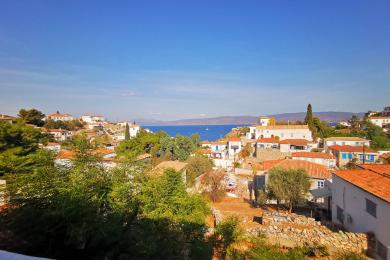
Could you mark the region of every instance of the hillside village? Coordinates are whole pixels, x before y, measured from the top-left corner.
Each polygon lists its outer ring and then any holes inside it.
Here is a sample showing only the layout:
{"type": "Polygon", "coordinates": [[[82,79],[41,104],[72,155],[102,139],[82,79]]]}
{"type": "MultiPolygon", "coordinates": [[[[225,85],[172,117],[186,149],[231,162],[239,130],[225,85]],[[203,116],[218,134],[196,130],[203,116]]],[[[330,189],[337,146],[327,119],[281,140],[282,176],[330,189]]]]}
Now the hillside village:
{"type": "MultiPolygon", "coordinates": [[[[130,163],[140,163],[155,175],[163,175],[166,170],[172,169],[180,174],[180,178],[189,193],[210,194],[211,203],[210,228],[214,228],[230,217],[238,217],[244,229],[251,233],[263,232],[273,243],[286,247],[311,245],[326,247],[331,255],[340,250],[358,253],[365,252],[368,256],[383,259],[390,259],[390,228],[388,224],[390,216],[390,147],[381,147],[376,136],[372,140],[360,134],[369,126],[384,136],[389,133],[390,119],[390,105],[378,112],[368,112],[364,119],[353,118],[347,122],[341,122],[335,127],[325,126],[312,116],[310,104],[305,122],[278,122],[272,117],[260,116],[258,124],[234,129],[222,139],[200,142],[199,136],[171,138],[162,133],[152,133],[133,122],[110,122],[100,115],[86,115],[76,118],[69,114],[58,112],[42,117],[38,124],[26,121],[21,112],[18,118],[5,115],[0,116],[1,125],[21,125],[38,130],[46,136],[38,147],[53,154],[56,167],[73,168],[81,153],[100,158],[102,167],[107,170],[114,170],[130,163]],[[302,171],[311,181],[304,194],[289,204],[283,199],[268,194],[273,176],[277,171],[302,171]],[[84,140],[93,146],[85,150],[75,150],[76,141],[84,140]],[[324,134],[325,130],[321,126],[332,134],[324,134]]],[[[7,195],[0,201],[5,209],[12,198],[7,195]]],[[[6,179],[1,182],[4,187],[8,186],[6,179]]]]}

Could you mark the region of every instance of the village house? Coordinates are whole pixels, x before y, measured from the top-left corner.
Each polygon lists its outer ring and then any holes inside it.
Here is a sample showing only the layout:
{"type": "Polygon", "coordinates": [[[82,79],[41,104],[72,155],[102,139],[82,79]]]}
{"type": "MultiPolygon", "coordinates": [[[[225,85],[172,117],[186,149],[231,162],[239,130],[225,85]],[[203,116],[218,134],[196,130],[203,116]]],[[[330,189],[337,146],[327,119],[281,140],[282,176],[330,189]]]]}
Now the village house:
{"type": "Polygon", "coordinates": [[[336,157],[333,155],[328,153],[318,152],[296,152],[291,154],[291,158],[294,160],[303,160],[323,165],[329,168],[333,168],[336,167],[336,157]]]}
{"type": "Polygon", "coordinates": [[[306,195],[309,200],[314,200],[318,202],[324,203],[324,199],[320,198],[314,197],[311,192],[318,189],[324,188],[325,181],[331,179],[331,172],[326,166],[311,162],[303,160],[284,159],[278,160],[266,161],[257,165],[255,170],[259,170],[257,174],[258,176],[265,175],[265,181],[264,185],[266,185],[268,181],[268,174],[270,170],[274,168],[293,169],[302,169],[310,176],[311,180],[310,193],[306,195]]]}
{"type": "MultiPolygon", "coordinates": [[[[107,169],[115,168],[116,164],[115,159],[116,158],[116,154],[114,150],[105,148],[98,148],[98,149],[91,151],[87,152],[90,153],[88,154],[95,155],[101,158],[102,162],[102,166],[107,169]]],[[[56,164],[60,166],[64,166],[69,167],[72,165],[72,160],[75,158],[76,154],[74,151],[70,150],[60,150],[57,155],[55,161],[56,164]]]]}
{"type": "Polygon", "coordinates": [[[56,121],[72,121],[74,119],[72,115],[68,114],[63,114],[58,111],[56,113],[50,114],[45,118],[50,119],[56,121]]]}
{"type": "Polygon", "coordinates": [[[49,134],[53,136],[56,141],[64,141],[73,136],[73,133],[74,132],[63,129],[46,129],[45,131],[49,134]]]}
{"type": "Polygon", "coordinates": [[[304,139],[312,142],[312,135],[308,125],[265,125],[269,121],[263,121],[261,125],[250,126],[249,131],[246,135],[246,139],[252,139],[257,140],[255,139],[272,138],[276,138],[280,140],[291,139],[304,139]]]}
{"type": "Polygon", "coordinates": [[[8,115],[0,114],[0,122],[4,122],[13,123],[14,120],[16,120],[16,117],[13,117],[8,115]]]}
{"type": "Polygon", "coordinates": [[[203,141],[201,144],[201,145],[204,149],[205,147],[204,152],[208,151],[205,153],[209,158],[214,159],[223,159],[226,157],[227,149],[227,142],[225,141],[214,141],[216,142],[203,141]]]}
{"type": "Polygon", "coordinates": [[[187,167],[188,163],[177,161],[164,161],[159,164],[153,169],[153,173],[162,174],[163,174],[165,170],[172,169],[181,174],[183,182],[186,183],[187,177],[187,167]]]}
{"type": "Polygon", "coordinates": [[[330,137],[324,139],[324,148],[328,148],[326,147],[337,145],[342,146],[346,145],[351,146],[365,146],[369,147],[370,145],[370,140],[358,137],[330,137]]]}
{"type": "Polygon", "coordinates": [[[385,260],[390,260],[390,227],[389,223],[390,209],[390,165],[362,165],[361,169],[353,170],[339,170],[334,173],[332,179],[332,222],[342,225],[349,231],[373,234],[375,243],[374,248],[377,258],[385,260]]]}
{"type": "Polygon", "coordinates": [[[141,128],[140,126],[135,124],[136,123],[121,122],[115,125],[116,127],[110,127],[110,128],[113,133],[113,138],[114,140],[118,140],[120,141],[125,139],[125,133],[126,123],[129,127],[129,134],[130,138],[132,138],[136,137],[139,132],[140,132],[141,128]]]}
{"type": "Polygon", "coordinates": [[[242,143],[241,139],[237,137],[237,138],[232,137],[227,140],[227,153],[230,159],[234,159],[232,160],[235,161],[238,154],[241,151],[242,147],[242,143]]]}
{"type": "Polygon", "coordinates": [[[274,138],[259,138],[258,140],[257,138],[255,145],[256,143],[256,149],[279,149],[279,140],[278,140],[274,138]]]}
{"type": "Polygon", "coordinates": [[[354,159],[357,163],[375,163],[378,159],[378,153],[377,153],[370,148],[369,147],[361,146],[338,145],[332,145],[334,146],[329,146],[328,149],[336,158],[336,163],[338,167],[343,167],[345,166],[354,159]]]}
{"type": "Polygon", "coordinates": [[[369,121],[378,126],[383,128],[385,125],[389,125],[390,123],[390,116],[371,116],[373,117],[369,117],[369,121]]]}
{"type": "Polygon", "coordinates": [[[97,115],[83,115],[79,118],[84,122],[85,122],[89,124],[93,124],[106,122],[105,118],[103,116],[97,115]]]}
{"type": "Polygon", "coordinates": [[[317,143],[311,142],[305,139],[284,139],[286,140],[281,140],[279,143],[279,148],[282,153],[291,153],[299,151],[310,151],[315,148],[317,148],[317,143]]]}
{"type": "Polygon", "coordinates": [[[61,149],[61,144],[56,142],[49,142],[45,145],[41,144],[40,147],[41,148],[49,150],[56,152],[59,152],[61,149]]]}

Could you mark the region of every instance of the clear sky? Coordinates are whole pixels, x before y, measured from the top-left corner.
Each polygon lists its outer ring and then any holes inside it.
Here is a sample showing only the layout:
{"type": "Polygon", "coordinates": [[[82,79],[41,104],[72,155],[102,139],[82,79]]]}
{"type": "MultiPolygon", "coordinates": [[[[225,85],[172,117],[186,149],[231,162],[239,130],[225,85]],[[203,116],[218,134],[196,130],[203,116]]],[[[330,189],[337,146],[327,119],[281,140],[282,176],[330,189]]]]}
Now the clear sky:
{"type": "Polygon", "coordinates": [[[225,115],[254,115],[305,111],[307,103],[311,102],[315,111],[351,111],[355,112],[378,109],[390,104],[390,0],[308,0],[262,1],[212,0],[143,1],[0,0],[0,113],[15,114],[20,107],[35,107],[47,113],[58,111],[79,115],[85,113],[103,114],[112,120],[141,118],[170,119],[209,117],[225,115]]]}

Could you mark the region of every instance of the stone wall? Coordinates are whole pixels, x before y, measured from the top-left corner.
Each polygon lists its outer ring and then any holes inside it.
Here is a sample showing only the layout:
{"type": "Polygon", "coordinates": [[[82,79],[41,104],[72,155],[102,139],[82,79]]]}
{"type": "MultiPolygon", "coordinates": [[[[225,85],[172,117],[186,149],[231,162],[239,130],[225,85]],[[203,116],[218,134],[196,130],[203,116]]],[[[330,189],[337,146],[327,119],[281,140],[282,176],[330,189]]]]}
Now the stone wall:
{"type": "Polygon", "coordinates": [[[329,250],[335,251],[342,250],[353,251],[359,253],[367,249],[367,234],[346,232],[340,230],[335,232],[313,219],[301,215],[285,213],[271,212],[264,212],[263,217],[263,224],[256,228],[252,228],[247,231],[254,233],[262,232],[269,236],[289,240],[294,242],[298,245],[302,245],[306,243],[311,244],[317,244],[327,246],[329,250]]]}

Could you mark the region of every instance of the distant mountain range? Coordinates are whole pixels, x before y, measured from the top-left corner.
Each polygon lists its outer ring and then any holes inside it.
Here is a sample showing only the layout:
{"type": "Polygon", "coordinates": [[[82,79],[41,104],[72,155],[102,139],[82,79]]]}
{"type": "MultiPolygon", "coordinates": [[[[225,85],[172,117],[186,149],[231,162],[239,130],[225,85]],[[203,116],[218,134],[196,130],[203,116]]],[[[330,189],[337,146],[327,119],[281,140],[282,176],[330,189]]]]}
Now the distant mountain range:
{"type": "MultiPolygon", "coordinates": [[[[166,121],[151,119],[141,119],[135,120],[137,124],[151,126],[183,125],[229,125],[252,124],[257,124],[259,116],[222,116],[220,117],[208,118],[186,119],[170,121],[166,121]]],[[[354,114],[359,117],[363,117],[364,113],[342,112],[329,111],[327,112],[314,112],[314,115],[319,117],[322,121],[323,120],[330,122],[338,122],[350,119],[354,114]]],[[[277,121],[303,121],[306,114],[306,112],[299,112],[295,113],[287,113],[271,115],[267,115],[270,116],[275,117],[277,121]]]]}

